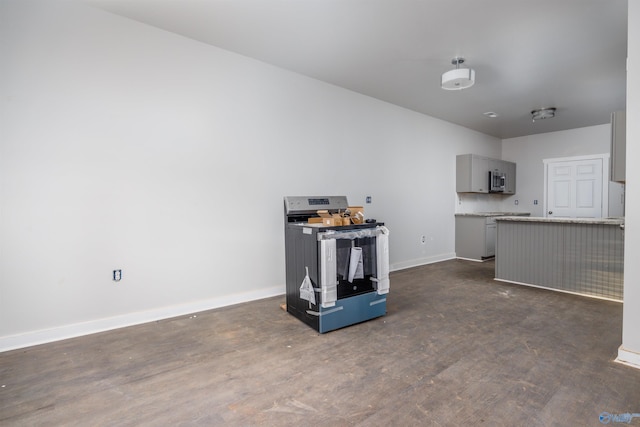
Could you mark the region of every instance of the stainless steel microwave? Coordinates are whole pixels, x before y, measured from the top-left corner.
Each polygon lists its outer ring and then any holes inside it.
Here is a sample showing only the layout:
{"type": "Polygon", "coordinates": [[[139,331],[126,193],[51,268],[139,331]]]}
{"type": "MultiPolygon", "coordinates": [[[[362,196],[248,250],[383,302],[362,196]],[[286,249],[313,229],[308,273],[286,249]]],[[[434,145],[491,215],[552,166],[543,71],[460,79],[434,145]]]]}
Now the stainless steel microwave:
{"type": "Polygon", "coordinates": [[[489,192],[504,192],[505,188],[506,175],[502,172],[496,171],[489,171],[489,192]]]}

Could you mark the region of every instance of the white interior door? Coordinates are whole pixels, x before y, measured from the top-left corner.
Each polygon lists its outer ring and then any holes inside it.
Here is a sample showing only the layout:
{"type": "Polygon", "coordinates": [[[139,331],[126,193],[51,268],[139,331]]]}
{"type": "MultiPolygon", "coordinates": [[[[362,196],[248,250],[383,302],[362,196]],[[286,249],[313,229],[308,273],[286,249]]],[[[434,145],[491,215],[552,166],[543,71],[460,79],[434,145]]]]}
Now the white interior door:
{"type": "Polygon", "coordinates": [[[547,165],[547,186],[546,217],[591,218],[602,218],[603,194],[603,158],[589,159],[558,161],[550,161],[547,165]]]}

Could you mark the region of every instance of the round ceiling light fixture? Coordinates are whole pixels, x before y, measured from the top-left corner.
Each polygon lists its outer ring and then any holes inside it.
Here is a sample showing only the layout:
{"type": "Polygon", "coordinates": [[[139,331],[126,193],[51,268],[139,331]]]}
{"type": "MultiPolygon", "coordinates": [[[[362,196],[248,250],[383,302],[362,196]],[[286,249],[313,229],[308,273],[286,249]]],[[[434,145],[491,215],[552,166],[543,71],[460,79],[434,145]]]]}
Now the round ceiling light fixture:
{"type": "Polygon", "coordinates": [[[531,111],[532,119],[533,123],[537,120],[539,120],[551,118],[555,117],[556,109],[557,108],[549,107],[546,107],[537,109],[531,111]]]}
{"type": "Polygon", "coordinates": [[[442,74],[441,81],[441,87],[445,90],[460,90],[468,88],[474,85],[475,81],[475,71],[470,68],[460,68],[460,65],[465,62],[464,58],[456,57],[450,62],[457,67],[442,74]]]}

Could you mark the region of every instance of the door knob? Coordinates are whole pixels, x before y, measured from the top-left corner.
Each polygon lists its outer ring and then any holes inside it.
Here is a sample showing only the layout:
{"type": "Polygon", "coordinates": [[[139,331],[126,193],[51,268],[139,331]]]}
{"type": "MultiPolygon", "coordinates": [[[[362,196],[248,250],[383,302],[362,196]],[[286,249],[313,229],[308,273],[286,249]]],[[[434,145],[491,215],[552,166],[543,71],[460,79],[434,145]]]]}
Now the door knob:
{"type": "Polygon", "coordinates": [[[554,213],[552,211],[548,211],[549,216],[550,215],[554,213]]]}

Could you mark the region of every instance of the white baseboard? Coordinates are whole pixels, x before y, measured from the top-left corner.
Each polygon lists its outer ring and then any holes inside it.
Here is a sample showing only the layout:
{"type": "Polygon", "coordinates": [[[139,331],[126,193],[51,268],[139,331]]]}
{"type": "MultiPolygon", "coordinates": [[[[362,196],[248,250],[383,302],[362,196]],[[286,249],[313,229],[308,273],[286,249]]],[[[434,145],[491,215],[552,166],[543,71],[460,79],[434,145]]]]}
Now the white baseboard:
{"type": "Polygon", "coordinates": [[[270,288],[190,303],[165,307],[153,310],[131,313],[53,328],[0,337],[0,352],[22,348],[106,331],[194,313],[236,304],[280,295],[284,295],[284,285],[270,288]]]}
{"type": "Polygon", "coordinates": [[[455,257],[458,259],[463,260],[476,262],[481,263],[489,260],[493,260],[495,258],[481,259],[476,259],[460,257],[455,257]]]}
{"type": "Polygon", "coordinates": [[[455,253],[451,253],[447,254],[442,254],[435,256],[394,263],[390,265],[390,271],[396,271],[411,268],[434,263],[449,260],[455,258],[455,253]]]}
{"type": "MultiPolygon", "coordinates": [[[[270,288],[185,304],[160,308],[152,310],[132,313],[47,329],[32,331],[14,335],[0,337],[0,352],[8,351],[32,346],[111,330],[191,314],[231,305],[285,294],[284,285],[270,288]]],[[[396,263],[389,266],[391,271],[396,271],[456,258],[454,253],[396,263]]]]}
{"type": "Polygon", "coordinates": [[[618,352],[618,357],[614,360],[617,362],[640,370],[640,353],[634,352],[624,348],[620,345],[618,352]]]}

